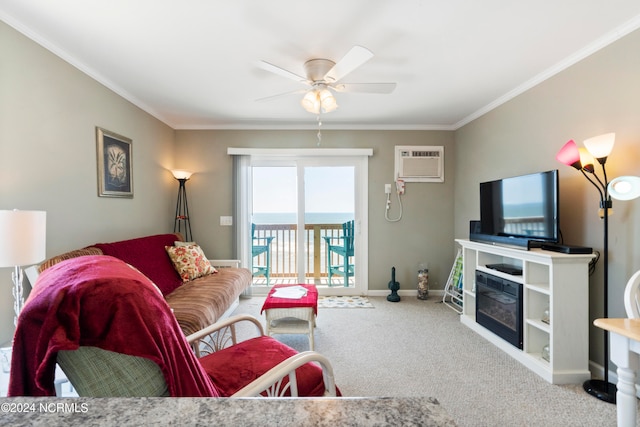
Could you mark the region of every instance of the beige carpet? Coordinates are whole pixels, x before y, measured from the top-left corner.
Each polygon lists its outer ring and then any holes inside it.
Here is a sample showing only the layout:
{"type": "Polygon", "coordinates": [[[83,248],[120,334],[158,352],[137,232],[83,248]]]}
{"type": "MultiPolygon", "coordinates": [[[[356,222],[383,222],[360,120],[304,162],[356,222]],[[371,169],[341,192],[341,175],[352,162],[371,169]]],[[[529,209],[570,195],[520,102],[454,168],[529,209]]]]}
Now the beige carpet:
{"type": "MultiPolygon", "coordinates": [[[[616,426],[616,407],[587,395],[580,385],[561,386],[549,384],[475,333],[461,324],[456,313],[433,298],[425,300],[404,296],[399,303],[388,303],[385,297],[369,297],[376,308],[372,310],[352,310],[328,309],[319,311],[315,336],[315,349],[331,359],[337,384],[345,396],[424,396],[436,398],[461,427],[529,426],[552,427],[558,426],[603,427],[616,426]]],[[[259,313],[264,298],[243,299],[236,313],[249,313],[265,321],[259,313]]],[[[308,350],[308,341],[305,336],[279,335],[277,338],[301,351],[308,350]]]]}

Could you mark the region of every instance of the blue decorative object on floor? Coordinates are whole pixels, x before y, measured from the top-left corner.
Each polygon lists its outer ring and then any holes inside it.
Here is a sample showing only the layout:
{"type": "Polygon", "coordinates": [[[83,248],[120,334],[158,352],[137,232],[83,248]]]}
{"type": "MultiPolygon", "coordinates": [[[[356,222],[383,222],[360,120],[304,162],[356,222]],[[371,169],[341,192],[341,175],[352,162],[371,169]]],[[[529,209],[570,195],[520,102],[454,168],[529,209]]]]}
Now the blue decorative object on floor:
{"type": "Polygon", "coordinates": [[[387,296],[387,300],[391,302],[398,302],[400,301],[400,297],[397,292],[399,290],[400,286],[399,281],[398,283],[395,279],[395,267],[392,267],[391,272],[391,280],[388,285],[389,289],[391,290],[391,294],[387,296]]]}

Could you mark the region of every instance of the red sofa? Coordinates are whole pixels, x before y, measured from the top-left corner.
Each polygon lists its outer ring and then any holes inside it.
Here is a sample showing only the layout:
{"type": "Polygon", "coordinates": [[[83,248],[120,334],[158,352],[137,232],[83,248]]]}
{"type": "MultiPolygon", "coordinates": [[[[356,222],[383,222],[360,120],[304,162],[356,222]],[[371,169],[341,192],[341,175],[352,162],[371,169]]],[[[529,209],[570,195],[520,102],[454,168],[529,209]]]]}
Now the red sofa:
{"type": "Polygon", "coordinates": [[[186,282],[182,281],[165,249],[166,246],[173,246],[175,241],[184,241],[179,233],[173,234],[162,234],[109,243],[99,243],[52,257],[41,264],[38,268],[39,273],[64,260],[86,255],[108,255],[121,259],[136,268],[150,279],[159,288],[168,304],[171,308],[184,334],[189,335],[202,329],[229,315],[237,307],[239,295],[251,285],[252,276],[250,270],[243,268],[216,268],[218,272],[186,282]]]}

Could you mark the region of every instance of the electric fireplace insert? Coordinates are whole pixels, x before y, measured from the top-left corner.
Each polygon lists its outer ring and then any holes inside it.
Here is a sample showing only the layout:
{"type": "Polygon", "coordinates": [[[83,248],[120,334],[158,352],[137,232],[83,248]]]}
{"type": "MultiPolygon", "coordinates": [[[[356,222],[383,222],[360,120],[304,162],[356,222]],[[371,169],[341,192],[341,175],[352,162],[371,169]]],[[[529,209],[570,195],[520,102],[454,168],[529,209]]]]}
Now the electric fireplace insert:
{"type": "Polygon", "coordinates": [[[480,271],[476,270],[476,322],[521,350],[523,346],[523,312],[522,284],[518,283],[480,271]]]}

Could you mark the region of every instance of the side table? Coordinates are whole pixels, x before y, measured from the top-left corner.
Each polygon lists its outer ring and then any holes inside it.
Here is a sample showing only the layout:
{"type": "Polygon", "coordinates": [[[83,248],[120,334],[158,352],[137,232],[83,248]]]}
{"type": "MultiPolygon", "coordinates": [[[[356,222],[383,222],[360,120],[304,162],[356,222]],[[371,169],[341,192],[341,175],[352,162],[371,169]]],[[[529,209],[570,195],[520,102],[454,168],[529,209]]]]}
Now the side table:
{"type": "Polygon", "coordinates": [[[617,373],[618,377],[616,398],[617,410],[617,426],[622,427],[635,427],[637,418],[636,392],[635,388],[637,373],[640,368],[640,319],[626,318],[601,318],[594,321],[594,325],[610,332],[611,361],[617,365],[617,373]]]}
{"type": "Polygon", "coordinates": [[[317,313],[318,292],[314,285],[303,285],[277,285],[273,287],[267,296],[260,313],[265,312],[266,322],[266,331],[267,335],[272,336],[276,334],[304,334],[309,336],[310,350],[314,350],[314,336],[315,320],[317,313]],[[306,295],[299,299],[283,298],[273,297],[274,293],[279,289],[288,286],[296,286],[305,288],[307,290],[306,295]]]}

